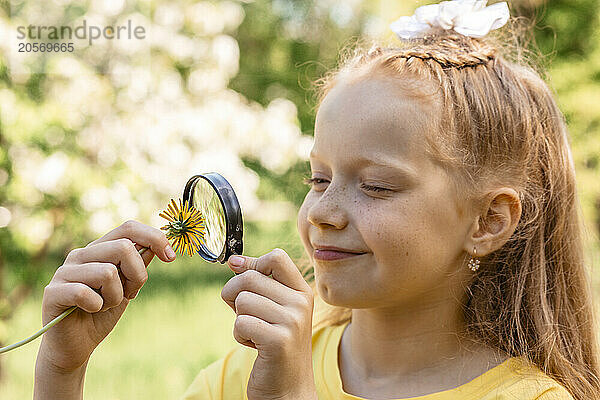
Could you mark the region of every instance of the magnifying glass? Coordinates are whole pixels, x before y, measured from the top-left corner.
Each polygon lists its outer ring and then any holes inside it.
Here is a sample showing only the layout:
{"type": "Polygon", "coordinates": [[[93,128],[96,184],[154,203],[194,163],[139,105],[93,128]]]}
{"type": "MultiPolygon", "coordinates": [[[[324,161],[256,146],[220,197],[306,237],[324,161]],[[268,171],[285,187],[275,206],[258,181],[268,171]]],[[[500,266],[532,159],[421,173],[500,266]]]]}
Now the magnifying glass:
{"type": "Polygon", "coordinates": [[[232,254],[242,254],[243,248],[243,226],[241,209],[235,193],[228,181],[220,174],[214,172],[192,176],[186,184],[183,194],[183,199],[202,214],[205,220],[204,240],[197,253],[207,261],[225,263],[232,254]]]}

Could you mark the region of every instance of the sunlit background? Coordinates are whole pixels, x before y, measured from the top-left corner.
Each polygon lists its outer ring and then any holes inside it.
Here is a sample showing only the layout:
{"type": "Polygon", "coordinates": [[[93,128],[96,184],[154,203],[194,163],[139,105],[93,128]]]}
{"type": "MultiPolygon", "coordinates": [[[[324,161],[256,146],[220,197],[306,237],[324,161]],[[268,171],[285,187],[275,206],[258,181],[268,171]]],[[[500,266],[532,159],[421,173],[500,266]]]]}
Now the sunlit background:
{"type": "MultiPolygon", "coordinates": [[[[296,213],[307,189],[300,180],[308,174],[307,156],[312,143],[315,106],[310,83],[334,66],[339,50],[359,38],[389,40],[394,38],[387,25],[401,15],[410,15],[417,6],[433,2],[334,0],[305,1],[285,0],[264,1],[61,0],[0,1],[0,347],[19,340],[40,328],[42,290],[70,250],[84,245],[130,218],[159,228],[165,223],[158,215],[171,198],[179,197],[188,178],[195,173],[218,171],[228,179],[238,194],[245,220],[245,254],[258,256],[277,246],[285,249],[297,260],[303,255],[295,224],[296,213]],[[72,25],[83,18],[97,25],[119,25],[130,19],[144,26],[148,36],[143,41],[105,40],[73,53],[55,53],[44,61],[15,58],[13,43],[18,25],[72,25]]],[[[168,266],[155,259],[149,267],[149,280],[106,341],[93,353],[86,378],[85,397],[91,399],[163,399],[180,397],[198,371],[236,345],[231,333],[234,314],[220,298],[220,289],[233,274],[222,265],[206,264],[198,257],[182,257],[168,266]]],[[[509,2],[512,13],[540,20],[534,33],[560,106],[568,120],[576,164],[581,204],[586,226],[586,254],[589,265],[599,265],[600,195],[600,56],[599,5],[596,0],[568,1],[525,0],[509,2]]],[[[0,357],[0,392],[5,399],[31,399],[38,341],[0,357]]]]}

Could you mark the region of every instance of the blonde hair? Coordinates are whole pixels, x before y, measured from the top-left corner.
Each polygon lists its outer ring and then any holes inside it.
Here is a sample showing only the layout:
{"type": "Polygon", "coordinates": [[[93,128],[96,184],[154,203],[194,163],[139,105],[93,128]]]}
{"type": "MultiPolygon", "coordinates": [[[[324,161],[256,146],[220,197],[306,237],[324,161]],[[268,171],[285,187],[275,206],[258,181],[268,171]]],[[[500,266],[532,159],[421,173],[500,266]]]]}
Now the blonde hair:
{"type": "MultiPolygon", "coordinates": [[[[563,385],[578,400],[600,398],[599,366],[592,308],[590,283],[585,267],[575,174],[565,120],[544,80],[530,63],[532,59],[522,43],[525,36],[513,29],[511,41],[499,36],[474,39],[447,31],[432,30],[422,39],[401,42],[399,47],[361,46],[344,55],[338,67],[315,82],[319,103],[341,79],[363,79],[377,74],[395,78],[400,86],[412,81],[431,82],[436,93],[429,93],[415,86],[408,94],[440,103],[440,118],[426,136],[429,151],[441,165],[454,172],[458,193],[463,193],[466,199],[483,199],[487,189],[498,184],[513,187],[519,194],[523,212],[514,233],[502,247],[481,259],[481,266],[466,289],[467,303],[463,306],[468,335],[512,356],[525,357],[563,385]]],[[[314,328],[344,323],[351,318],[351,310],[328,305],[316,297],[314,328]]],[[[303,272],[310,282],[312,272],[308,266],[303,272]]]]}

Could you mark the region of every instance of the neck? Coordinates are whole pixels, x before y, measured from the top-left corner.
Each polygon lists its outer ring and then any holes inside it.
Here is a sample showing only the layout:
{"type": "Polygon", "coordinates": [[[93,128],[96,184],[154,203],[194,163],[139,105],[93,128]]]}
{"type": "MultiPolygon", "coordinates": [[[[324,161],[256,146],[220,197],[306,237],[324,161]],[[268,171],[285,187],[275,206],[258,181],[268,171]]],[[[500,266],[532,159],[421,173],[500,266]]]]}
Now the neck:
{"type": "Polygon", "coordinates": [[[374,378],[389,376],[391,370],[400,375],[409,375],[443,366],[453,359],[457,358],[463,346],[460,337],[464,327],[461,307],[456,298],[449,294],[436,298],[431,297],[427,300],[420,299],[412,304],[392,307],[360,309],[352,309],[352,321],[347,331],[349,338],[349,345],[346,349],[350,363],[364,378],[374,378]]]}

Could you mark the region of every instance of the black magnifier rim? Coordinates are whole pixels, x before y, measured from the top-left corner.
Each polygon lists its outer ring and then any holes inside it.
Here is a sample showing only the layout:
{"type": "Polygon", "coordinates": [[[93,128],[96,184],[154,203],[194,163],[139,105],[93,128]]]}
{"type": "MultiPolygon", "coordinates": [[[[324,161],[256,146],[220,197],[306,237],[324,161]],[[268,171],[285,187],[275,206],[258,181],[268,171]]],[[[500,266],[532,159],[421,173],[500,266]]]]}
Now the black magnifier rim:
{"type": "Polygon", "coordinates": [[[193,205],[192,198],[192,194],[198,179],[203,179],[209,182],[217,194],[223,207],[226,225],[226,240],[221,254],[215,255],[211,252],[202,243],[199,253],[207,262],[219,262],[223,264],[234,254],[242,254],[243,250],[243,243],[242,239],[243,233],[243,226],[241,208],[234,190],[227,180],[221,174],[214,172],[195,175],[190,178],[186,184],[183,195],[184,200],[193,205]]]}

